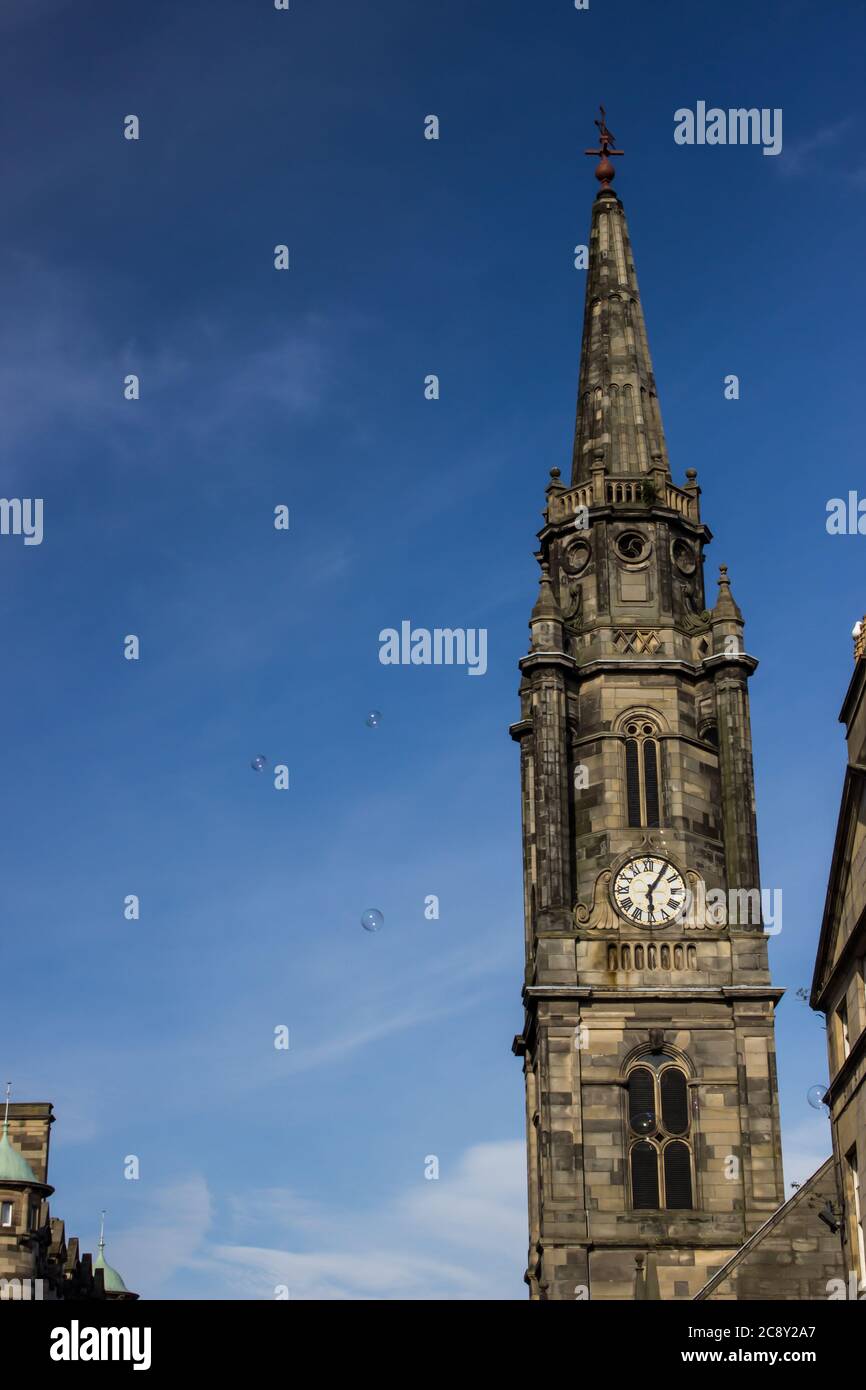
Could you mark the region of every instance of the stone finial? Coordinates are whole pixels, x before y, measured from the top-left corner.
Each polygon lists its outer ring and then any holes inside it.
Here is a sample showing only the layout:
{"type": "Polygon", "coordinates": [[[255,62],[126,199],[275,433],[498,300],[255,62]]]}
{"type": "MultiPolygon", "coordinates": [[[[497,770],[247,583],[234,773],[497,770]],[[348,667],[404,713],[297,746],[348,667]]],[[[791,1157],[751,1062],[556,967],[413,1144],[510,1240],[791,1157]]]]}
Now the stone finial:
{"type": "Polygon", "coordinates": [[[550,480],[547,485],[547,492],[564,490],[564,485],[561,480],[561,470],[557,467],[550,468],[550,480]]]}
{"type": "Polygon", "coordinates": [[[852,631],[852,635],[854,642],[854,655],[855,663],[866,658],[866,614],[864,618],[856,623],[852,631]]]}
{"type": "Polygon", "coordinates": [[[647,1293],[646,1275],[644,1267],[644,1256],[641,1254],[636,1254],[634,1258],[635,1262],[635,1288],[634,1297],[635,1301],[646,1301],[647,1293]]]}
{"type": "Polygon", "coordinates": [[[541,574],[538,598],[532,612],[529,624],[531,636],[530,643],[530,651],[542,651],[561,650],[564,632],[563,627],[563,615],[551,580],[549,563],[545,560],[541,562],[541,574]]]}
{"type": "Polygon", "coordinates": [[[656,1268],[649,1253],[645,1256],[641,1254],[635,1255],[635,1301],[649,1300],[656,1301],[660,1300],[660,1293],[656,1268]]]}
{"type": "Polygon", "coordinates": [[[718,582],[719,588],[719,594],[717,602],[713,610],[713,618],[718,619],[733,620],[742,623],[742,613],[732,595],[727,565],[721,564],[718,582]]]}
{"type": "Polygon", "coordinates": [[[531,615],[533,620],[543,618],[562,621],[562,613],[554,591],[550,575],[550,569],[548,561],[543,561],[541,565],[541,574],[539,590],[539,594],[531,615]]]}

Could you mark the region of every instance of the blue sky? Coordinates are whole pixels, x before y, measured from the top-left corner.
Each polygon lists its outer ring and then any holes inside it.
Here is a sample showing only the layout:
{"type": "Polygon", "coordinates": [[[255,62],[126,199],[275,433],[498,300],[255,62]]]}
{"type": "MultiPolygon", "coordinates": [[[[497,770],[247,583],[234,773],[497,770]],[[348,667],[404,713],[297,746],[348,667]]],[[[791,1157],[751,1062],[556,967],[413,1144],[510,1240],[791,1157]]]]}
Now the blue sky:
{"type": "Polygon", "coordinates": [[[108,1208],[108,1256],[145,1297],[309,1297],[524,1297],[523,1081],[509,1044],[523,1017],[518,755],[508,736],[538,570],[532,556],[549,467],[570,461],[584,281],[571,255],[590,227],[593,121],[600,99],[622,147],[616,185],[628,212],[675,480],[696,466],[713,534],[707,574],[727,562],[759,667],[751,696],[764,884],[784,891],[784,932],[770,944],[775,981],[789,989],[777,1019],[788,1181],[804,1177],[830,1151],[826,1121],[806,1104],[807,1087],[826,1078],[823,1030],[793,992],[810,980],[845,758],[837,714],[851,672],[850,626],[866,610],[865,538],[826,535],[826,501],[866,485],[862,460],[863,12],[858,4],[697,7],[551,0],[293,2],[287,14],[263,0],[131,4],[6,0],[0,20],[0,460],[3,495],[45,498],[43,545],[0,537],[0,618],[3,636],[2,1057],[19,1099],[52,1099],[54,1211],[93,1249],[100,1207],[108,1208]],[[377,633],[407,618],[422,626],[486,627],[489,671],[380,666],[377,633]],[[674,110],[697,104],[783,108],[783,152],[674,145],[674,110]],[[258,752],[291,769],[287,793],[249,767],[258,752]],[[141,375],[141,401],[123,401],[125,373],[141,375]],[[366,907],[385,913],[380,933],[360,929],[366,907]],[[273,246],[290,246],[291,271],[273,270],[273,246]],[[290,506],[290,531],[273,531],[273,506],[290,506]],[[123,660],[125,634],[141,637],[141,660],[123,660]],[[121,138],[126,114],[141,117],[141,140],[121,138]],[[441,376],[441,400],[424,401],[426,374],[441,376]],[[124,921],[123,899],[140,895],[141,920],[124,921]],[[440,141],[422,139],[427,114],[440,116],[440,141]],[[724,400],[723,378],[740,376],[740,400],[724,400]],[[274,1027],[290,1028],[289,1052],[273,1049],[274,1027]],[[123,1179],[127,1154],[140,1157],[140,1180],[123,1179]],[[439,895],[440,920],[424,919],[426,895],[439,895]],[[440,1181],[423,1179],[429,1154],[439,1157],[440,1181]]]}

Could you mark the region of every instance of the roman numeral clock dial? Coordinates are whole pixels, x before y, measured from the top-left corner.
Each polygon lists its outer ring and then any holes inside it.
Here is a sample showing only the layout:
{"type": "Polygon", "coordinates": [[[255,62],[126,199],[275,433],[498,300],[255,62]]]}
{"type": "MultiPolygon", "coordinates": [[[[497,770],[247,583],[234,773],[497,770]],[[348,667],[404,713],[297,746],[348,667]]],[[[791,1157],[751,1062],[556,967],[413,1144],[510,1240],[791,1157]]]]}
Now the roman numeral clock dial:
{"type": "Polygon", "coordinates": [[[678,869],[668,859],[650,854],[634,856],[623,864],[614,877],[612,888],[613,901],[620,914],[632,923],[647,928],[666,925],[675,919],[684,906],[686,890],[684,880],[678,869]]]}

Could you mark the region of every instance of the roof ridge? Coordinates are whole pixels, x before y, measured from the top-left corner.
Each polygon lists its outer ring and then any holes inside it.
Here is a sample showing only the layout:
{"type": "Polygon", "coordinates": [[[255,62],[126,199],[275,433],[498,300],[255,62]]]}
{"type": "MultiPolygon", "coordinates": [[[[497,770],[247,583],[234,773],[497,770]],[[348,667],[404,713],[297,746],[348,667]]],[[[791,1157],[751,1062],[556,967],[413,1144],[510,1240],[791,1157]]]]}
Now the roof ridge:
{"type": "Polygon", "coordinates": [[[826,1171],[833,1162],[835,1155],[831,1154],[819,1167],[798,1189],[794,1194],[779,1206],[767,1219],[694,1296],[693,1301],[701,1300],[722,1281],[759,1240],[764,1235],[778,1223],[786,1213],[796,1205],[826,1171]]]}

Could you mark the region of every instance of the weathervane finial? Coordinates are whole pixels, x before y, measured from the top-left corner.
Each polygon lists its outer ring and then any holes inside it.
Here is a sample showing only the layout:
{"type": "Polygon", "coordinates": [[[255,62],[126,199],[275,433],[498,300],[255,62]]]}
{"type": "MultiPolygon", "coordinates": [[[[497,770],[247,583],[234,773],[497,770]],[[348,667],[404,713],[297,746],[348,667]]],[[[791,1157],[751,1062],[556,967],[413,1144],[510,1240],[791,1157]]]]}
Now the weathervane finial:
{"type": "Polygon", "coordinates": [[[610,186],[615,175],[615,167],[611,164],[609,156],[622,156],[625,152],[611,147],[616,143],[615,137],[606,124],[606,114],[604,106],[599,105],[600,119],[596,119],[595,123],[599,130],[599,148],[585,150],[585,155],[599,156],[599,162],[595,170],[595,175],[601,186],[601,191],[606,191],[610,186]]]}

